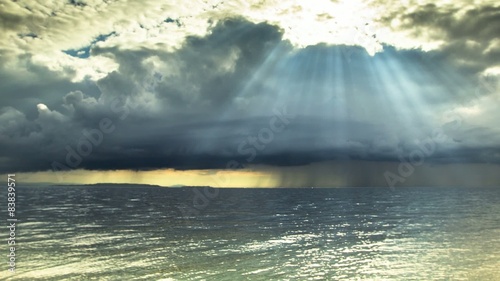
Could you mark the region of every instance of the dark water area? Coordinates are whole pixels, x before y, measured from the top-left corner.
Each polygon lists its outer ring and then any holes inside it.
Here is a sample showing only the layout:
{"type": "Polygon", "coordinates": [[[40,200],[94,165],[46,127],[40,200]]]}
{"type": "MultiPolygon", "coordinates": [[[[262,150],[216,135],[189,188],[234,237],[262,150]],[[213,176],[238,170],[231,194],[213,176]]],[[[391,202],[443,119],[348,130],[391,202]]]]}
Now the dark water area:
{"type": "MultiPolygon", "coordinates": [[[[387,188],[218,189],[202,188],[170,188],[139,186],[22,186],[17,188],[17,245],[16,274],[7,272],[7,242],[4,248],[5,268],[0,275],[1,280],[500,280],[500,188],[411,188],[391,190],[387,188]]],[[[0,200],[6,202],[6,192],[2,192],[0,200]]]]}

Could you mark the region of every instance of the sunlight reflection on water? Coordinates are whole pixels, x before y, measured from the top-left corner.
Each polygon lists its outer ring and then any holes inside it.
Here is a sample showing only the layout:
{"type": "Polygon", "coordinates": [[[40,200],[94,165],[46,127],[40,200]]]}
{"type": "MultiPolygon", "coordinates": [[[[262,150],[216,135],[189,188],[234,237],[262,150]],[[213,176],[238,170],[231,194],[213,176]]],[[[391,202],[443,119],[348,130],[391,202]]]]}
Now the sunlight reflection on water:
{"type": "Polygon", "coordinates": [[[143,187],[31,187],[19,188],[19,233],[17,274],[11,275],[5,271],[0,274],[2,280],[34,280],[39,279],[62,280],[117,280],[124,277],[137,280],[296,280],[403,280],[493,280],[500,275],[500,189],[420,188],[395,190],[375,188],[334,189],[223,189],[213,203],[191,219],[184,219],[176,206],[192,202],[192,190],[143,187]]]}

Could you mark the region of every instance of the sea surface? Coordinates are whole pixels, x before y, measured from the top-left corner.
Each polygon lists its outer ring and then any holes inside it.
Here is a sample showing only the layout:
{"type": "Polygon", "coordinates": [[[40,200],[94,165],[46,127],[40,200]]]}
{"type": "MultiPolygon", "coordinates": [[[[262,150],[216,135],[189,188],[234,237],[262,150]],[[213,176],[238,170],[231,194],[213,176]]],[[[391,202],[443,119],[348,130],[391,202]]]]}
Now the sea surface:
{"type": "MultiPolygon", "coordinates": [[[[17,188],[17,213],[16,274],[7,272],[7,242],[2,248],[4,263],[0,276],[1,280],[271,280],[500,280],[500,188],[408,188],[392,190],[385,188],[220,189],[200,188],[168,188],[141,186],[22,186],[17,188]]],[[[3,238],[7,237],[7,223],[4,218],[3,238]]],[[[6,202],[6,192],[2,192],[0,200],[6,202]]],[[[3,209],[2,213],[5,219],[8,213],[3,209]]]]}

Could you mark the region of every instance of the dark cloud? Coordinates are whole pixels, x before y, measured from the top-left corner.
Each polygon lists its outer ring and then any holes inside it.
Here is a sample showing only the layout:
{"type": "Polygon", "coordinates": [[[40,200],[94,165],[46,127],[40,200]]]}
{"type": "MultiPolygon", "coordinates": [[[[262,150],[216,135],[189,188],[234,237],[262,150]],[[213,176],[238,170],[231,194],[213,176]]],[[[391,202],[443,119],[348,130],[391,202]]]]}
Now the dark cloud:
{"type": "Polygon", "coordinates": [[[398,31],[410,32],[413,36],[427,40],[432,40],[443,41],[442,45],[440,49],[441,53],[451,58],[463,66],[469,67],[470,71],[478,73],[489,67],[500,64],[500,47],[498,44],[492,48],[492,44],[500,37],[500,32],[497,27],[500,25],[500,7],[492,5],[477,5],[473,7],[452,7],[436,4],[427,4],[422,6],[416,6],[409,9],[403,6],[382,18],[383,23],[389,25],[397,19],[402,23],[393,28],[398,31]]]}
{"type": "Polygon", "coordinates": [[[122,96],[130,96],[145,90],[154,90],[156,98],[167,106],[174,109],[188,105],[193,107],[195,103],[207,105],[211,108],[225,106],[227,102],[231,100],[244,85],[241,85],[263,61],[274,48],[288,49],[292,47],[281,41],[282,33],[277,27],[267,24],[252,24],[241,19],[231,19],[219,23],[211,31],[210,35],[206,37],[199,37],[193,36],[187,37],[185,43],[174,53],[148,49],[124,51],[114,48],[93,48],[92,55],[110,55],[120,64],[118,71],[111,74],[97,82],[102,92],[107,95],[122,96]],[[161,61],[162,67],[156,68],[144,61],[151,58],[161,61]]]}
{"type": "Polygon", "coordinates": [[[75,91],[81,91],[93,96],[98,95],[96,86],[94,82],[85,81],[79,82],[72,82],[70,73],[63,73],[51,70],[45,66],[33,62],[33,55],[23,55],[16,58],[17,62],[23,67],[21,68],[12,67],[10,64],[3,64],[0,68],[0,81],[3,81],[0,85],[0,104],[3,106],[11,106],[16,108],[27,114],[29,119],[33,119],[37,116],[36,104],[42,102],[55,109],[61,109],[61,100],[68,92],[75,91]]]}
{"type": "Polygon", "coordinates": [[[7,11],[1,11],[0,14],[0,28],[4,29],[5,30],[18,30],[23,20],[23,17],[19,15],[10,13],[7,11]]]}
{"type": "Polygon", "coordinates": [[[255,24],[239,18],[218,22],[206,36],[189,36],[178,49],[106,47],[95,45],[89,51],[90,56],[106,56],[119,64],[117,69],[96,82],[70,82],[69,77],[37,65],[26,57],[26,70],[30,75],[25,79],[18,78],[16,70],[2,69],[2,93],[20,92],[16,97],[0,96],[5,105],[0,112],[1,172],[75,168],[98,170],[130,169],[145,170],[169,167],[179,169],[237,168],[242,166],[262,164],[280,166],[301,165],[324,161],[400,161],[400,157],[407,157],[419,147],[416,143],[430,141],[435,148],[425,159],[430,162],[499,162],[498,147],[484,142],[483,138],[500,139],[491,127],[460,124],[452,128],[442,121],[431,120],[432,112],[461,105],[459,99],[473,89],[475,72],[465,68],[455,67],[443,49],[428,60],[421,60],[429,54],[415,50],[399,50],[386,45],[383,52],[371,57],[362,48],[321,44],[295,50],[288,41],[283,40],[283,30],[268,23],[255,24]],[[433,139],[436,128],[441,130],[439,140],[433,139]]]}

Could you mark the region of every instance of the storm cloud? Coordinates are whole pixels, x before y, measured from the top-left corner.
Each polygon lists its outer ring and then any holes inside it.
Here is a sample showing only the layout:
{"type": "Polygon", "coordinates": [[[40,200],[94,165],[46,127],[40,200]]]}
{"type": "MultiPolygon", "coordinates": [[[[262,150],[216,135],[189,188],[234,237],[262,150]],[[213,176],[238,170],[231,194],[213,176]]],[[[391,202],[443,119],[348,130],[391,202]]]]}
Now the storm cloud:
{"type": "MultiPolygon", "coordinates": [[[[421,150],[427,164],[500,164],[500,138],[498,104],[500,46],[497,31],[500,7],[485,4],[466,9],[455,5],[428,4],[411,7],[394,5],[382,16],[372,18],[374,34],[352,34],[356,39],[335,39],[299,44],[282,17],[259,19],[256,15],[270,8],[266,6],[248,6],[249,14],[228,13],[223,6],[198,7],[200,17],[194,20],[183,7],[172,7],[170,17],[166,6],[156,11],[148,1],[126,25],[121,14],[106,19],[95,20],[96,30],[86,30],[79,22],[73,31],[59,17],[64,13],[72,22],[98,12],[109,14],[110,10],[133,14],[129,9],[111,4],[85,2],[85,5],[71,5],[43,10],[29,5],[23,10],[11,3],[12,8],[1,12],[3,36],[0,52],[5,63],[0,68],[0,173],[82,169],[90,170],[221,169],[237,169],[261,166],[290,167],[335,161],[339,163],[398,163],[421,150]],[[82,34],[72,43],[73,34],[68,34],[55,41],[51,29],[72,33],[81,30],[82,34]],[[399,45],[387,35],[389,31],[396,37],[405,34],[410,40],[399,45]],[[375,53],[365,47],[371,39],[377,46],[375,53]],[[155,11],[149,19],[141,18],[147,8],[155,11]],[[421,45],[410,46],[411,40],[420,40],[421,45]],[[23,48],[23,53],[13,48],[15,44],[23,48]]],[[[303,11],[280,7],[292,16],[303,11]]],[[[381,8],[384,4],[373,1],[365,7],[381,8]]],[[[367,176],[355,185],[373,182],[373,177],[367,176]]],[[[331,19],[318,15],[318,21],[331,19]]],[[[337,36],[343,35],[340,24],[337,36]]]]}

